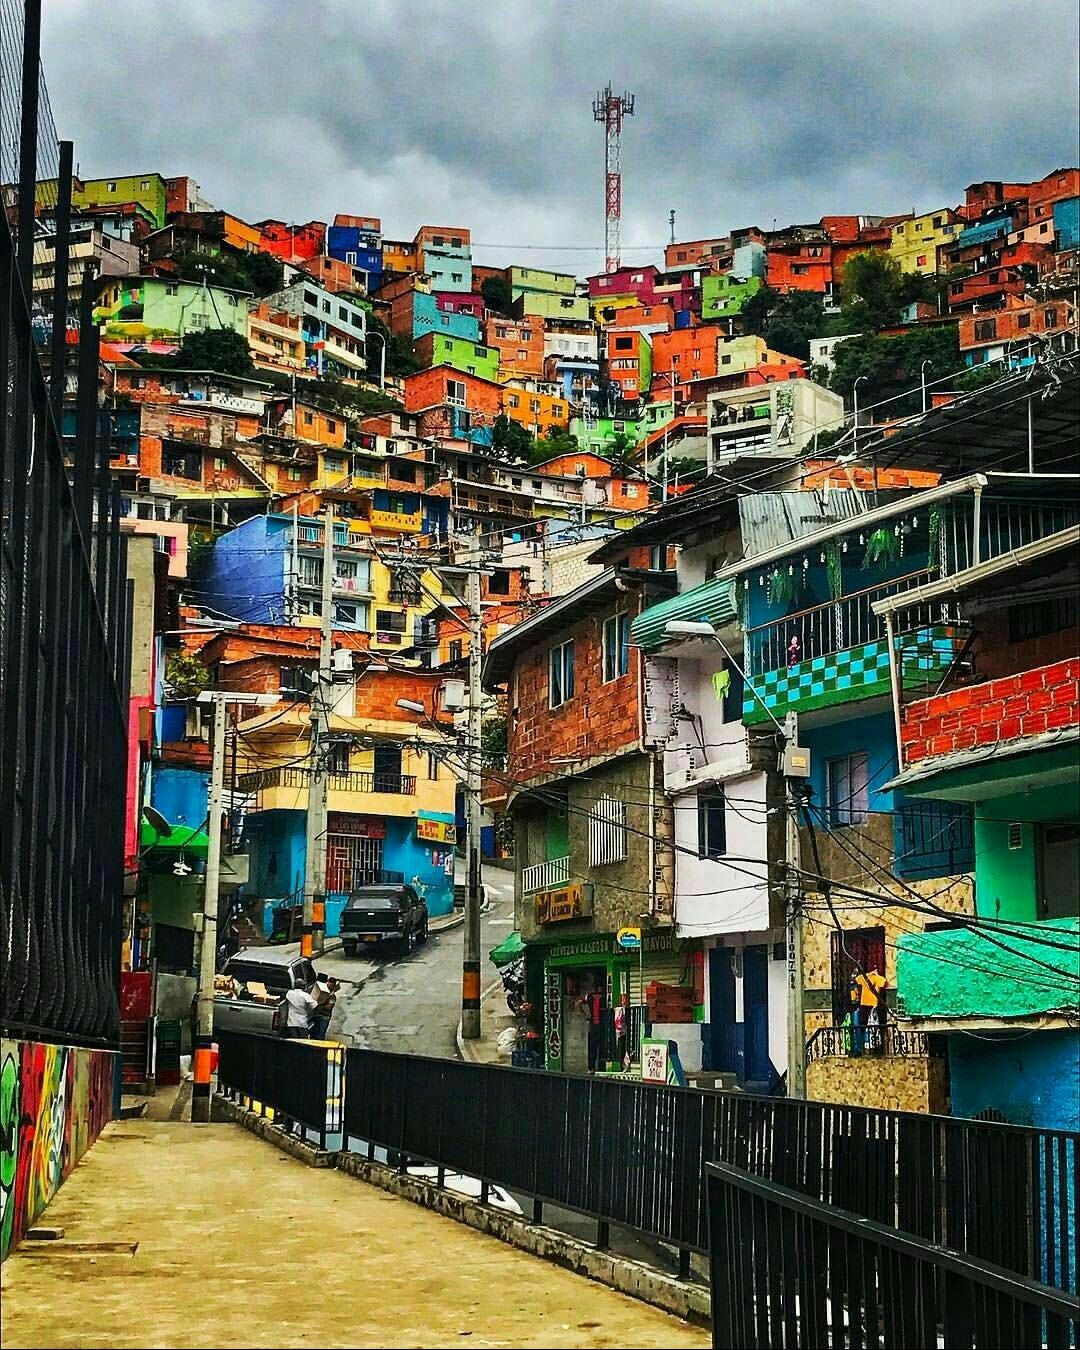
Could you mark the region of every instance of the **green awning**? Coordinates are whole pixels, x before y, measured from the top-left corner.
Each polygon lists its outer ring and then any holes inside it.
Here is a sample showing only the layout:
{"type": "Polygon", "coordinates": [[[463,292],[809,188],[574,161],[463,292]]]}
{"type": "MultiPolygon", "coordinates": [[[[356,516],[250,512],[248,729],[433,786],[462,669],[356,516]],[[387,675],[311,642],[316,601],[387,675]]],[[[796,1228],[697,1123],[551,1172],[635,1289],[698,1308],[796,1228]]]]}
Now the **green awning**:
{"type": "Polygon", "coordinates": [[[735,582],[730,579],[714,579],[701,584],[671,598],[649,607],[634,619],[631,626],[631,643],[646,650],[655,650],[666,641],[664,634],[667,623],[673,620],[692,621],[707,621],[717,628],[736,620],[738,614],[735,596],[735,582]]]}
{"type": "Polygon", "coordinates": [[[150,822],[143,820],[140,826],[140,850],[158,849],[189,853],[193,856],[205,859],[210,842],[207,834],[200,829],[181,824],[173,826],[168,832],[158,832],[150,822]]]}
{"type": "Polygon", "coordinates": [[[519,932],[513,931],[500,943],[489,951],[489,957],[493,964],[500,967],[506,965],[524,954],[525,948],[519,932]]]}

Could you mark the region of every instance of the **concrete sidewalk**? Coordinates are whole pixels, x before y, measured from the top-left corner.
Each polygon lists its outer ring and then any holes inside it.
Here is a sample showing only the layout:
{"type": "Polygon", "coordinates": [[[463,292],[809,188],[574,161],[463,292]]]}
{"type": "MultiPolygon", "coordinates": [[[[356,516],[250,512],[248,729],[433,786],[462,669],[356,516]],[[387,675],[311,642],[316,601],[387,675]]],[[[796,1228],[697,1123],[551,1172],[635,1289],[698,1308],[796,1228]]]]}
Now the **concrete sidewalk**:
{"type": "Polygon", "coordinates": [[[308,1167],[233,1125],[197,1125],[129,1120],[111,1123],[48,1207],[47,1223],[65,1228],[63,1240],[23,1244],[2,1266],[3,1346],[244,1347],[441,1347],[460,1344],[517,1347],[705,1347],[707,1332],[339,1172],[308,1167]]]}
{"type": "Polygon", "coordinates": [[[510,1054],[500,1055],[498,1048],[498,1037],[506,1028],[515,1026],[515,1020],[507,1005],[501,979],[497,979],[481,993],[481,1037],[477,1040],[464,1040],[460,1020],[457,1029],[457,1044],[460,1057],[467,1062],[510,1065],[510,1054]]]}

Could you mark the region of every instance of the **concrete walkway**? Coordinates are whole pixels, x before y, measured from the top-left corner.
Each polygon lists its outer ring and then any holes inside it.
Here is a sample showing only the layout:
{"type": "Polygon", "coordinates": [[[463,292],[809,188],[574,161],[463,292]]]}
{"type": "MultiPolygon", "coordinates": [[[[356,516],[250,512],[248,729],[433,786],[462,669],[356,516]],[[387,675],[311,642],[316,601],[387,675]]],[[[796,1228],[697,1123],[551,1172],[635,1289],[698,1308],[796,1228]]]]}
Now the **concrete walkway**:
{"type": "Polygon", "coordinates": [[[110,1124],[50,1205],[44,1221],[66,1229],[63,1240],[23,1244],[2,1266],[2,1339],[4,1347],[305,1347],[446,1347],[460,1344],[515,1347],[705,1347],[708,1333],[334,1170],[311,1169],[233,1125],[195,1125],[139,1119],[110,1124]]]}

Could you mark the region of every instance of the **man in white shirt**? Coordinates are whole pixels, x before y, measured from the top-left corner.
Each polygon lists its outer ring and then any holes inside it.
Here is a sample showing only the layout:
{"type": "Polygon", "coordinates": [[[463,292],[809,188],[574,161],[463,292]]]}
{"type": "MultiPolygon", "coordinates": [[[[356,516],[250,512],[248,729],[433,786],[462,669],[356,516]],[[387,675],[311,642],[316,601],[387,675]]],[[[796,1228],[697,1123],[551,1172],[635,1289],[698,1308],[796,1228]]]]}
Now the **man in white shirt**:
{"type": "Polygon", "coordinates": [[[318,1000],[302,988],[298,987],[289,990],[286,995],[287,1013],[285,1035],[292,1038],[304,1038],[310,1036],[313,1019],[319,1005],[318,1000]]]}

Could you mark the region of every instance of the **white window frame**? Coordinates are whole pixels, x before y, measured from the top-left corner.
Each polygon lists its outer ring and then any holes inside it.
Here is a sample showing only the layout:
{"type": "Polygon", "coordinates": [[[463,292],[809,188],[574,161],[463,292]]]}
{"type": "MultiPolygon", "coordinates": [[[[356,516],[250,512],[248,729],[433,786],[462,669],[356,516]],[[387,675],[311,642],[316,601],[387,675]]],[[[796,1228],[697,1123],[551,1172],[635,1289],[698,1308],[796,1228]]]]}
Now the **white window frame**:
{"type": "Polygon", "coordinates": [[[589,815],[589,866],[594,867],[625,861],[628,855],[628,833],[626,819],[626,803],[603,793],[596,801],[589,815]]]}
{"type": "Polygon", "coordinates": [[[549,707],[553,709],[563,706],[574,697],[575,676],[574,661],[574,640],[570,639],[549,649],[548,669],[549,707]],[[569,682],[566,678],[569,670],[569,682]]]}

